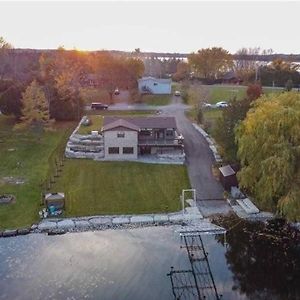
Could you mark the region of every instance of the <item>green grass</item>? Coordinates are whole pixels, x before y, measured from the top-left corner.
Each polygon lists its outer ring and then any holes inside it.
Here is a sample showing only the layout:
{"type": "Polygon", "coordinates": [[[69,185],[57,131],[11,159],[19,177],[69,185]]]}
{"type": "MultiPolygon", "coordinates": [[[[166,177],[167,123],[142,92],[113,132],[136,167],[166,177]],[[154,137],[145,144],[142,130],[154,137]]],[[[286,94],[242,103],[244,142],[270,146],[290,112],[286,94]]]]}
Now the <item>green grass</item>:
{"type": "MultiPolygon", "coordinates": [[[[210,134],[212,134],[217,120],[219,118],[222,116],[222,109],[204,109],[203,112],[204,123],[203,125],[205,130],[210,134]]],[[[186,116],[193,122],[198,122],[197,119],[197,111],[195,107],[193,107],[193,108],[185,112],[186,116]]]]}
{"type": "Polygon", "coordinates": [[[77,132],[79,134],[85,135],[91,133],[91,131],[100,131],[103,125],[103,118],[105,118],[101,115],[90,115],[88,117],[91,122],[91,124],[87,126],[83,125],[82,124],[77,132]]]}
{"type": "Polygon", "coordinates": [[[245,97],[246,95],[246,87],[242,86],[227,86],[223,85],[225,86],[210,86],[210,88],[209,103],[214,104],[220,101],[228,101],[233,98],[237,96],[237,99],[241,99],[245,97]]]}
{"type": "Polygon", "coordinates": [[[87,160],[67,160],[65,163],[63,174],[54,187],[55,191],[65,192],[66,196],[66,216],[79,216],[103,214],[129,214],[150,213],[172,211],[177,211],[181,208],[179,198],[182,189],[190,187],[186,166],[170,165],[147,164],[131,162],[98,162],[87,160]]]}
{"type": "Polygon", "coordinates": [[[104,111],[98,110],[100,111],[91,111],[97,114],[88,114],[88,117],[91,121],[91,125],[87,126],[83,125],[81,125],[77,133],[85,135],[85,134],[89,134],[94,130],[100,131],[103,125],[103,120],[104,116],[128,116],[132,117],[139,116],[147,116],[152,115],[156,112],[154,111],[104,111]]]}
{"type": "Polygon", "coordinates": [[[147,104],[150,105],[158,106],[167,105],[170,103],[171,99],[171,95],[143,95],[141,100],[142,102],[147,104]]]}
{"type": "Polygon", "coordinates": [[[276,94],[284,92],[285,89],[283,88],[279,88],[267,87],[263,87],[263,93],[266,94],[276,94]]]}
{"type": "Polygon", "coordinates": [[[16,196],[16,203],[7,205],[0,205],[0,229],[21,227],[29,225],[38,220],[38,212],[40,208],[40,204],[41,194],[43,190],[42,184],[47,177],[51,168],[51,162],[54,162],[55,152],[61,151],[64,147],[65,141],[69,133],[74,126],[74,123],[65,123],[54,131],[44,133],[40,136],[30,131],[17,131],[13,130],[14,121],[11,117],[0,116],[0,194],[12,194],[16,196]],[[24,179],[26,183],[18,185],[5,183],[2,178],[10,176],[24,179]]]}
{"type": "Polygon", "coordinates": [[[204,119],[205,129],[209,134],[213,134],[217,119],[221,118],[222,114],[222,109],[211,109],[209,110],[204,110],[203,113],[204,119]]]}

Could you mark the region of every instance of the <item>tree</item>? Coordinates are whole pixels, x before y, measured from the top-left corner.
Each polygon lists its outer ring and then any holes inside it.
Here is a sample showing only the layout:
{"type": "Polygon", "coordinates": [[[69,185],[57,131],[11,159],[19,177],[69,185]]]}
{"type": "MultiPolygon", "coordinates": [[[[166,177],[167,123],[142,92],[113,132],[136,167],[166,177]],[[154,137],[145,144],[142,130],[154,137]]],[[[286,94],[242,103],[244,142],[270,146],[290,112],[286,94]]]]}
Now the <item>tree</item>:
{"type": "Polygon", "coordinates": [[[291,91],[293,88],[293,81],[290,79],[286,82],[285,87],[286,91],[291,91]]]}
{"type": "Polygon", "coordinates": [[[246,91],[248,99],[250,99],[250,101],[252,101],[258,99],[262,94],[262,86],[259,84],[251,84],[247,87],[247,91],[246,91]]]}
{"type": "Polygon", "coordinates": [[[288,61],[285,61],[281,59],[276,59],[269,65],[263,67],[259,69],[261,84],[264,85],[272,86],[274,85],[278,86],[285,87],[286,84],[288,80],[292,80],[294,84],[300,84],[300,74],[298,71],[299,67],[298,65],[288,61]]]}
{"type": "Polygon", "coordinates": [[[41,86],[34,80],[26,89],[22,96],[22,106],[23,104],[22,114],[23,116],[21,117],[22,123],[19,127],[32,127],[36,129],[41,129],[49,126],[51,122],[50,120],[49,107],[45,95],[41,86]]]}
{"type": "Polygon", "coordinates": [[[124,65],[127,75],[127,76],[124,74],[127,78],[127,87],[130,88],[136,88],[137,86],[137,81],[144,73],[145,69],[143,61],[137,58],[129,58],[125,60],[124,61],[124,65]]]}
{"type": "Polygon", "coordinates": [[[0,111],[4,114],[9,115],[13,115],[18,119],[21,117],[22,113],[22,100],[21,102],[22,94],[23,90],[24,92],[24,87],[19,84],[15,84],[11,86],[0,96],[0,111]]]}
{"type": "Polygon", "coordinates": [[[257,81],[258,79],[258,72],[259,68],[267,64],[258,60],[259,56],[270,55],[274,52],[273,51],[272,49],[261,50],[260,47],[255,47],[253,48],[242,48],[237,51],[236,54],[237,57],[234,62],[234,69],[237,75],[245,82],[253,81],[257,81]]]}
{"type": "Polygon", "coordinates": [[[293,92],[287,92],[282,94],[267,96],[263,96],[254,103],[254,107],[249,111],[246,118],[238,127],[236,133],[236,138],[238,145],[238,156],[241,162],[242,169],[238,174],[240,185],[253,195],[258,205],[266,209],[277,209],[288,218],[293,220],[300,219],[300,132],[300,95],[293,92]]]}
{"type": "Polygon", "coordinates": [[[188,58],[189,63],[198,76],[208,79],[213,80],[218,78],[229,70],[233,67],[233,62],[232,55],[226,50],[222,48],[212,47],[214,48],[209,48],[198,50],[198,52],[190,54],[188,58]]]}
{"type": "Polygon", "coordinates": [[[235,129],[239,122],[245,118],[248,111],[250,107],[251,101],[249,98],[245,98],[242,100],[238,100],[234,98],[229,101],[228,107],[224,108],[221,117],[216,121],[216,125],[214,131],[214,135],[216,140],[218,144],[221,148],[221,151],[225,159],[230,162],[238,162],[237,155],[237,146],[235,140],[235,129]]]}
{"type": "Polygon", "coordinates": [[[86,54],[75,50],[67,51],[61,46],[54,54],[42,54],[39,59],[41,80],[44,84],[43,88],[48,102],[49,104],[50,116],[56,120],[76,120],[80,117],[83,105],[83,102],[79,95],[80,78],[83,73],[89,71],[88,60],[86,54]]]}
{"type": "Polygon", "coordinates": [[[8,50],[12,48],[12,46],[7,42],[6,42],[4,38],[0,36],[0,80],[1,80],[8,69],[10,68],[7,60],[8,58],[8,50]]]}
{"type": "Polygon", "coordinates": [[[189,64],[183,61],[180,61],[177,65],[177,70],[175,74],[172,77],[174,81],[180,81],[189,77],[190,69],[190,68],[189,64]]]}

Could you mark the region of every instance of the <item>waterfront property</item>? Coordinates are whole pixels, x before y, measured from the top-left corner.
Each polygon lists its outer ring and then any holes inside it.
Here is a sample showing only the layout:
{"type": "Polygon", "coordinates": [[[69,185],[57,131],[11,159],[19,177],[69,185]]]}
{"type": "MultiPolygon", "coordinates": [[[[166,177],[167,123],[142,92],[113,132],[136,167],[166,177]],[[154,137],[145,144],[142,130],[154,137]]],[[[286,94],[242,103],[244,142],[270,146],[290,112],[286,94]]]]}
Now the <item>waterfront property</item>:
{"type": "Polygon", "coordinates": [[[105,117],[102,130],[104,138],[104,147],[105,159],[115,160],[126,159],[137,159],[138,155],[153,154],[151,155],[162,154],[183,154],[183,140],[182,136],[178,134],[175,117],[136,117],[132,118],[128,117],[105,117]]]}
{"type": "Polygon", "coordinates": [[[171,79],[160,79],[152,77],[144,77],[138,80],[138,88],[140,93],[143,94],[171,94],[171,79]]]}

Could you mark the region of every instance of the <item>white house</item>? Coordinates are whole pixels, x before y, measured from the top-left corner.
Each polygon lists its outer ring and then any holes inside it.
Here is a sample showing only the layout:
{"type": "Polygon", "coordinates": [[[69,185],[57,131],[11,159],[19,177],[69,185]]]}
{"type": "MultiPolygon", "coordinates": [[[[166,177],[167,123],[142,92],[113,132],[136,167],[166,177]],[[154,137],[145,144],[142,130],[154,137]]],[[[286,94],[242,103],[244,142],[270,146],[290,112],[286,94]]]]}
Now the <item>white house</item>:
{"type": "Polygon", "coordinates": [[[104,151],[105,149],[104,155],[106,159],[120,160],[121,159],[137,159],[138,153],[138,135],[139,127],[135,126],[134,124],[130,123],[123,119],[119,119],[106,124],[103,128],[102,132],[103,132],[105,144],[104,151]]]}
{"type": "Polygon", "coordinates": [[[177,132],[175,117],[119,117],[105,116],[102,131],[104,138],[104,158],[110,160],[129,160],[136,159],[141,155],[179,153],[184,153],[182,137],[177,132]]]}
{"type": "Polygon", "coordinates": [[[145,93],[156,94],[171,94],[171,79],[159,79],[151,77],[144,77],[138,80],[138,85],[139,91],[141,94],[145,93]]]}

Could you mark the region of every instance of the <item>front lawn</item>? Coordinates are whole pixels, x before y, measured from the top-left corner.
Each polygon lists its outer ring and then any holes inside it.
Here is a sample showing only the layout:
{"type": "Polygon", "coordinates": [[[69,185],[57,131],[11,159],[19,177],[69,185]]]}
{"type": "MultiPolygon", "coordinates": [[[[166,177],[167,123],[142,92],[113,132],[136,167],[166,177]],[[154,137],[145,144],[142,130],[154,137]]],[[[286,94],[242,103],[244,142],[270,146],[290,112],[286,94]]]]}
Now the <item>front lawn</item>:
{"type": "Polygon", "coordinates": [[[66,196],[66,216],[79,216],[103,214],[132,214],[179,211],[181,208],[179,199],[182,189],[190,187],[186,166],[170,165],[148,164],[132,162],[98,162],[78,159],[74,160],[71,159],[66,161],[62,175],[52,189],[59,192],[65,192],[66,196]]]}
{"type": "Polygon", "coordinates": [[[171,99],[171,95],[143,95],[141,101],[146,104],[156,106],[160,106],[167,105],[170,103],[171,99]]]}
{"type": "Polygon", "coordinates": [[[214,104],[221,101],[227,101],[227,102],[231,99],[235,97],[238,99],[243,99],[246,95],[246,87],[244,86],[229,86],[223,85],[225,86],[221,86],[215,85],[217,86],[212,85],[211,87],[210,85],[210,90],[209,103],[214,104]]]}
{"type": "Polygon", "coordinates": [[[51,165],[57,153],[63,151],[65,146],[65,142],[75,123],[62,123],[56,126],[55,131],[47,132],[38,135],[29,130],[19,131],[13,130],[14,119],[1,115],[0,118],[0,194],[12,194],[16,196],[16,202],[12,204],[0,204],[0,229],[27,226],[38,220],[38,212],[40,208],[41,194],[44,190],[43,184],[48,175],[51,170],[51,165]],[[8,178],[18,181],[19,180],[24,181],[23,185],[12,182],[8,182],[8,178]]]}

